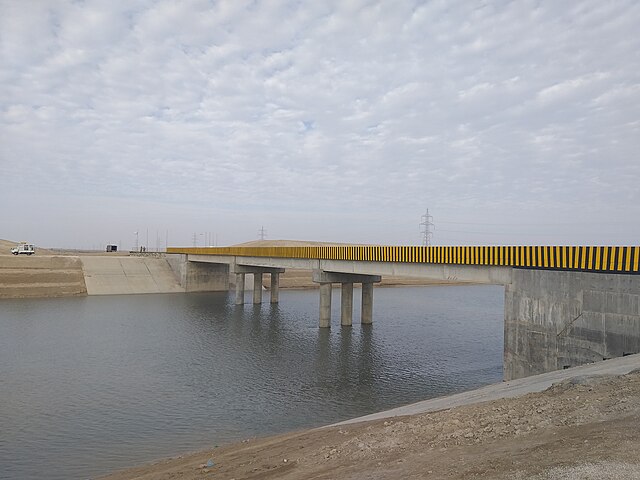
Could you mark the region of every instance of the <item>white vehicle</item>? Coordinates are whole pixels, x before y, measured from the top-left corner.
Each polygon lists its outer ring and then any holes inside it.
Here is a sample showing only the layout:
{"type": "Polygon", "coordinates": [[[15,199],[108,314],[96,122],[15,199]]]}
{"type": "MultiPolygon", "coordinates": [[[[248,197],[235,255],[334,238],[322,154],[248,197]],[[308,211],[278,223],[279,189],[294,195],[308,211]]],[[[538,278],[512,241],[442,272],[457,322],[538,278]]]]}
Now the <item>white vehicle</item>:
{"type": "Polygon", "coordinates": [[[21,243],[19,245],[11,249],[11,253],[15,255],[23,254],[30,255],[34,254],[35,252],[35,248],[33,244],[21,243]]]}

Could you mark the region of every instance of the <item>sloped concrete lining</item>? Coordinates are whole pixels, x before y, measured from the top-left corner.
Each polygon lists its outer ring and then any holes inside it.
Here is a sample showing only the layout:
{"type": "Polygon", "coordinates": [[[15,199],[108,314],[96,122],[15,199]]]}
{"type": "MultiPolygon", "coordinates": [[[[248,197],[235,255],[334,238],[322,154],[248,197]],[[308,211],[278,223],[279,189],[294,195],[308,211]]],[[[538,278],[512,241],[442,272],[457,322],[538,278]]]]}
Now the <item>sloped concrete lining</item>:
{"type": "Polygon", "coordinates": [[[435,398],[345,421],[329,426],[343,425],[406,415],[411,415],[449,409],[461,406],[496,400],[503,398],[511,398],[545,390],[553,384],[574,378],[601,375],[623,375],[640,368],[640,355],[632,355],[572,368],[535,375],[519,379],[486,386],[478,389],[442,397],[435,398]]]}
{"type": "Polygon", "coordinates": [[[127,257],[87,256],[81,258],[82,266],[84,271],[87,294],[93,295],[132,294],[161,293],[175,293],[184,291],[177,278],[165,258],[139,257],[127,257]]]}

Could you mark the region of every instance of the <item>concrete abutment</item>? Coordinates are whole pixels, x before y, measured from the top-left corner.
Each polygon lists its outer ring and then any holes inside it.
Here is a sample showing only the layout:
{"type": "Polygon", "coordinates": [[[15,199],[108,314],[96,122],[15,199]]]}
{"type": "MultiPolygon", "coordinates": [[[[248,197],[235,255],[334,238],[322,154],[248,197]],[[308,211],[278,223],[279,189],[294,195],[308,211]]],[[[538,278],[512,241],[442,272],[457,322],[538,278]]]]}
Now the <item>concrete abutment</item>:
{"type": "Polygon", "coordinates": [[[636,275],[521,269],[514,269],[512,282],[505,287],[504,342],[504,379],[509,380],[590,363],[640,352],[640,276],[636,275]]]}

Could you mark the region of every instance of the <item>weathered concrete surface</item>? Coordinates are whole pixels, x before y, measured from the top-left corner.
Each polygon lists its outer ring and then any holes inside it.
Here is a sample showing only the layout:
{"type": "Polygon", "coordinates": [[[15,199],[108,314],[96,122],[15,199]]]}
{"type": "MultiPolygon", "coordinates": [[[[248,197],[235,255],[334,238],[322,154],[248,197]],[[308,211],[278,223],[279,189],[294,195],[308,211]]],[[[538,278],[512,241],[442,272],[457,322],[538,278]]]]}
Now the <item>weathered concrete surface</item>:
{"type": "Polygon", "coordinates": [[[640,276],[632,275],[514,269],[511,283],[505,287],[505,320],[504,379],[508,380],[640,352],[640,276]]]}
{"type": "Polygon", "coordinates": [[[37,256],[0,256],[0,298],[52,297],[67,296],[77,296],[86,295],[87,291],[82,269],[82,265],[78,257],[62,256],[37,256]]]}
{"type": "Polygon", "coordinates": [[[623,375],[640,368],[640,355],[631,355],[558,371],[550,372],[490,385],[473,390],[443,397],[439,397],[341,422],[334,425],[343,425],[398,416],[410,415],[448,409],[460,406],[495,400],[503,398],[511,398],[535,392],[540,392],[549,388],[552,384],[564,381],[569,379],[599,375],[623,375]]]}
{"type": "Polygon", "coordinates": [[[113,256],[87,256],[81,258],[82,266],[85,276],[86,288],[88,295],[133,294],[162,293],[174,293],[184,291],[165,258],[113,256]]]}
{"type": "Polygon", "coordinates": [[[166,259],[177,278],[180,285],[185,292],[224,291],[228,291],[229,287],[229,265],[225,263],[207,263],[199,261],[187,261],[187,255],[179,254],[167,254],[166,259]]]}

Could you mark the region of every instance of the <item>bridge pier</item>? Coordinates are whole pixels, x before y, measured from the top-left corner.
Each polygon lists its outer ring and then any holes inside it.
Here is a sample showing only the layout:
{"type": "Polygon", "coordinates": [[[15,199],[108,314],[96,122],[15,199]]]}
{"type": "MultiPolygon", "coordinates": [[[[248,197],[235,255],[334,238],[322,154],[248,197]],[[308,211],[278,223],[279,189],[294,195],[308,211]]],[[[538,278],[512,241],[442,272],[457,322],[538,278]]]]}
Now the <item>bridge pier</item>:
{"type": "Polygon", "coordinates": [[[279,273],[275,272],[271,272],[271,284],[270,282],[271,288],[270,303],[274,304],[279,302],[279,273]]]}
{"type": "Polygon", "coordinates": [[[235,292],[235,305],[239,305],[244,303],[245,277],[245,273],[236,273],[235,292]]]}
{"type": "Polygon", "coordinates": [[[353,282],[343,282],[341,292],[341,326],[352,326],[353,306],[353,282]]]}
{"type": "Polygon", "coordinates": [[[319,328],[329,328],[331,323],[331,307],[332,285],[331,283],[320,283],[320,301],[319,324],[319,328]]]}
{"type": "Polygon", "coordinates": [[[279,274],[284,272],[285,268],[250,266],[236,264],[232,267],[236,275],[236,280],[235,303],[239,305],[244,303],[245,277],[246,274],[253,274],[254,278],[253,299],[253,304],[262,304],[262,286],[263,274],[267,273],[271,275],[271,303],[278,303],[279,299],[279,274]]]}
{"type": "Polygon", "coordinates": [[[254,282],[253,291],[253,304],[258,304],[262,303],[262,291],[263,285],[262,281],[263,273],[261,272],[254,272],[253,275],[254,282]]]}
{"type": "Polygon", "coordinates": [[[330,272],[319,270],[313,270],[313,281],[320,284],[320,309],[319,328],[329,328],[331,323],[331,296],[333,283],[340,283],[342,287],[341,292],[341,326],[351,326],[353,314],[353,283],[362,283],[362,297],[361,324],[372,324],[373,284],[381,281],[381,276],[375,275],[354,274],[330,272]]]}
{"type": "Polygon", "coordinates": [[[362,282],[362,293],[361,316],[361,324],[372,324],[373,298],[373,282],[362,282]]]}

